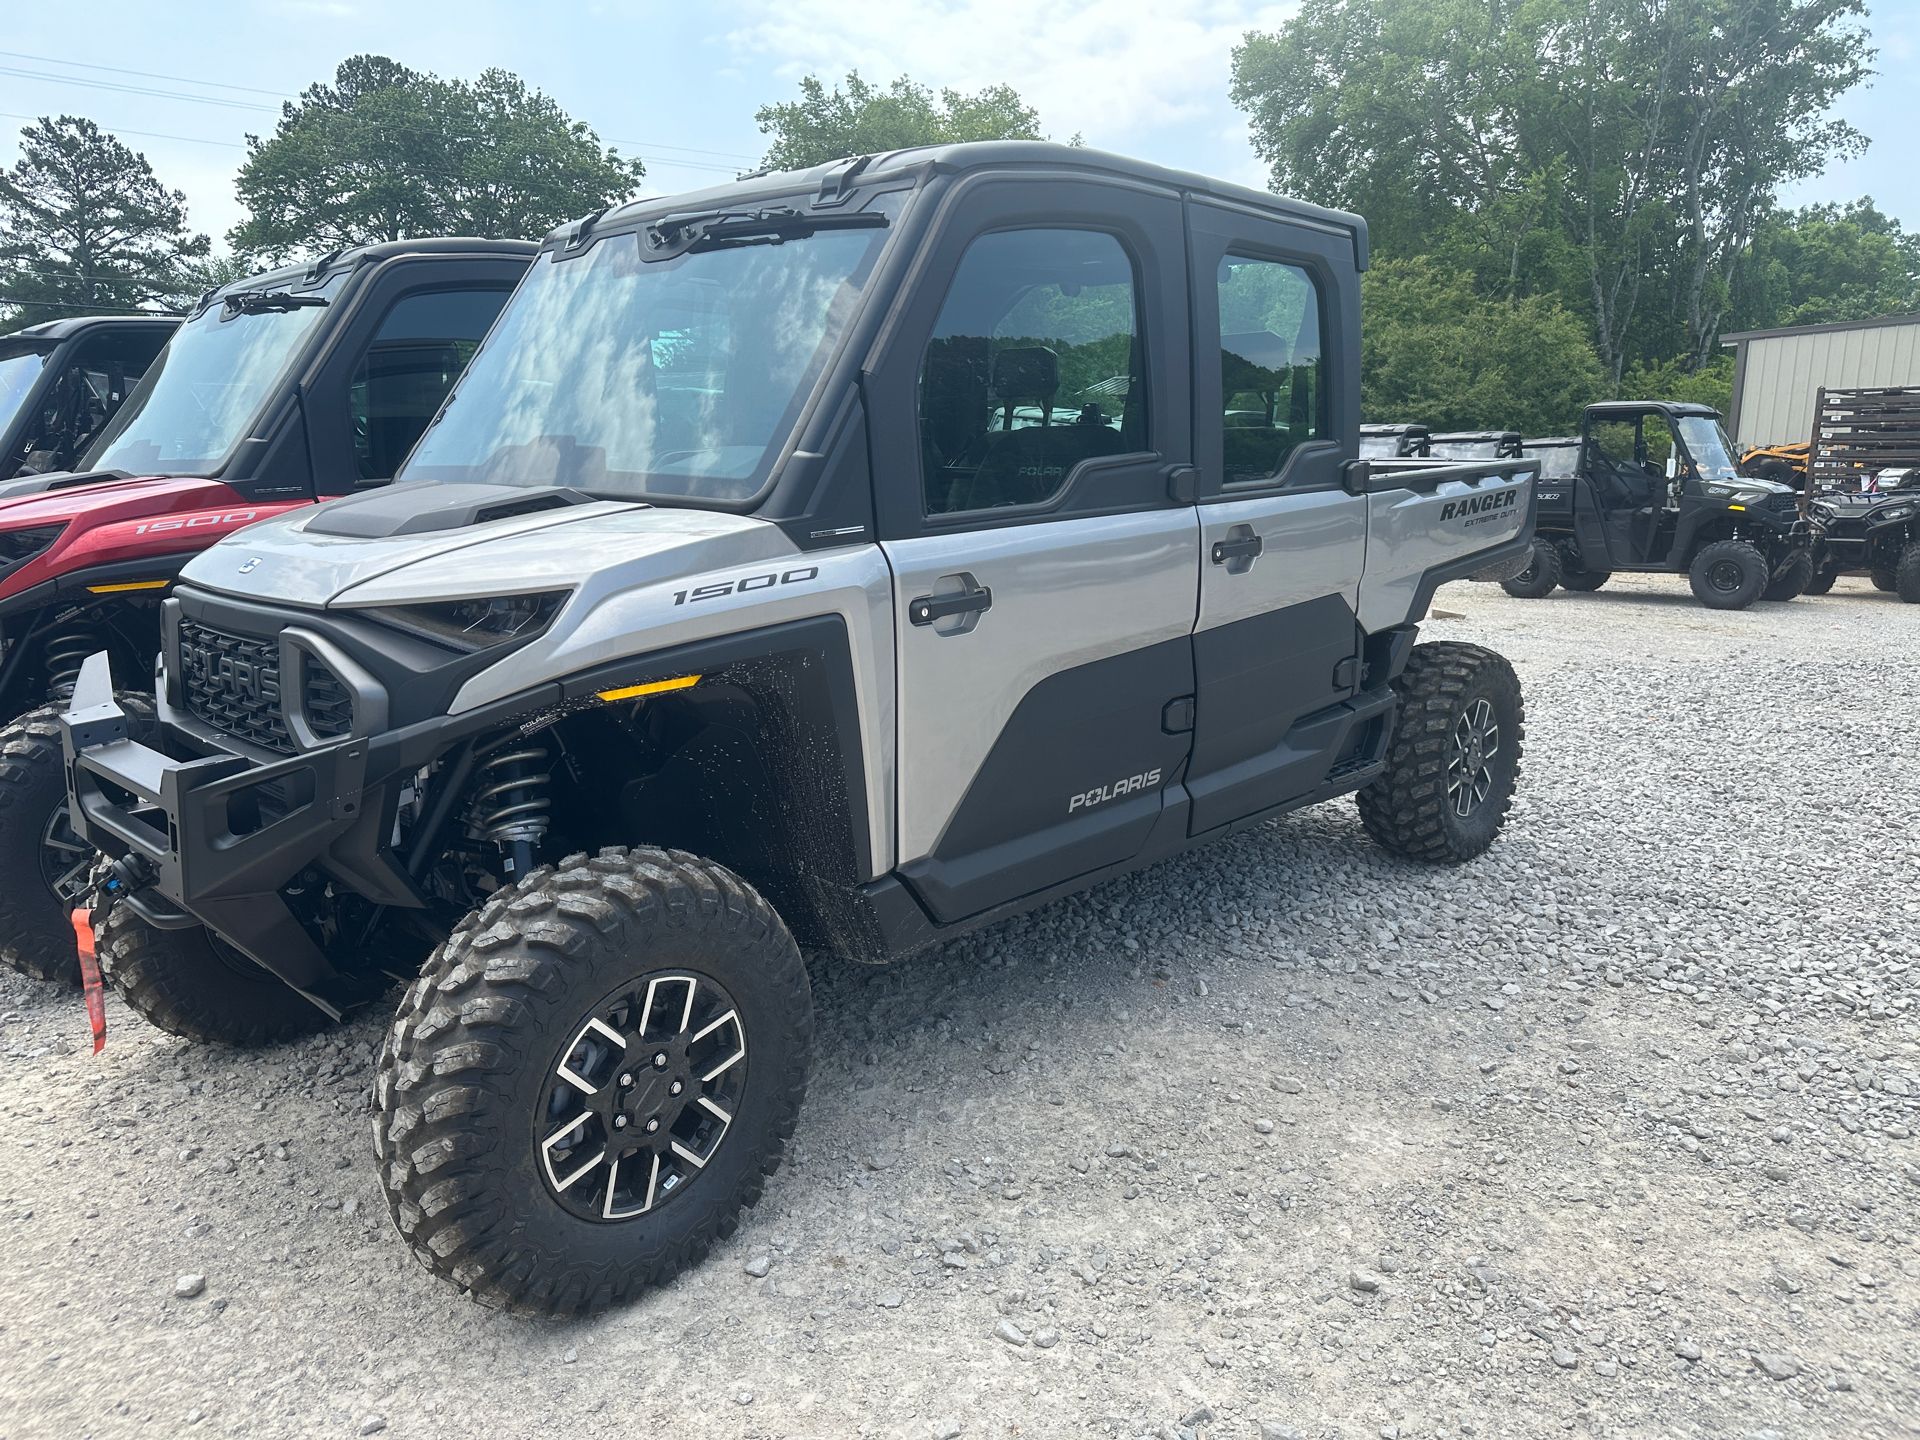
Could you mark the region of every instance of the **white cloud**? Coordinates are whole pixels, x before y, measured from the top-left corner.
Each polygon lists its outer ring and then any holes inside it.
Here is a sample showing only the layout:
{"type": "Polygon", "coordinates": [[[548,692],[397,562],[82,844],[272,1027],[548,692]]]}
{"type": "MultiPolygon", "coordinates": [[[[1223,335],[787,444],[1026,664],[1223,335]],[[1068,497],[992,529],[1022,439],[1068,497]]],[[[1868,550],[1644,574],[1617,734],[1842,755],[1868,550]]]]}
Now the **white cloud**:
{"type": "Polygon", "coordinates": [[[811,71],[836,79],[853,67],[877,83],[904,73],[923,85],[971,91],[1004,81],[1040,112],[1043,130],[1060,140],[1082,131],[1089,144],[1122,149],[1169,125],[1211,120],[1210,130],[1234,115],[1227,94],[1231,50],[1249,29],[1273,29],[1298,7],[1294,2],[1248,6],[1207,0],[1171,7],[1162,0],[1063,0],[1043,7],[1028,0],[943,0],[879,11],[868,0],[755,0],[730,37],[740,51],[772,62],[773,74],[790,79],[811,71]]]}

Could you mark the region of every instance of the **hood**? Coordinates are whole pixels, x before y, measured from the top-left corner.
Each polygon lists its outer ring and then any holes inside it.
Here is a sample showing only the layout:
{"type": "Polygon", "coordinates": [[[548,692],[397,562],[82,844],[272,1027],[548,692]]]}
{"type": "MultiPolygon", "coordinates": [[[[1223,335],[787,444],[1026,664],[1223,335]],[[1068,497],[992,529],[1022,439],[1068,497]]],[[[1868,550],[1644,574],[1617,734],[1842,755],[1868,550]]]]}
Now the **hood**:
{"type": "Polygon", "coordinates": [[[188,564],[181,578],[197,587],[238,597],[312,608],[425,603],[576,588],[587,578],[637,560],[652,561],[646,569],[697,570],[702,547],[724,547],[727,557],[749,561],[790,550],[785,535],[769,523],[717,512],[665,509],[637,502],[594,500],[574,492],[425,482],[382,491],[377,508],[370,497],[349,497],[258,525],[215,545],[188,564]],[[764,545],[740,544],[742,533],[766,532],[764,545]]]}
{"type": "Polygon", "coordinates": [[[159,514],[240,500],[236,492],[219,482],[202,478],[130,477],[109,472],[85,474],[63,472],[22,478],[0,483],[0,529],[57,523],[76,519],[159,514]]]}

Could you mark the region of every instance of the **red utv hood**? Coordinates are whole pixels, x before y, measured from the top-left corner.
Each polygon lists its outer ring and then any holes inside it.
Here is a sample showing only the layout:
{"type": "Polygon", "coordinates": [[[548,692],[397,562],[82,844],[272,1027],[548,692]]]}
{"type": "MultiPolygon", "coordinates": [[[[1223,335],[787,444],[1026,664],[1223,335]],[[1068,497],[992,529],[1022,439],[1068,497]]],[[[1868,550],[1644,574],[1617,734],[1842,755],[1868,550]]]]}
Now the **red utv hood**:
{"type": "Polygon", "coordinates": [[[307,500],[250,502],[224,484],[209,479],[151,477],[105,481],[0,500],[0,531],[45,528],[63,524],[67,527],[50,548],[0,579],[0,610],[9,599],[56,580],[68,580],[77,589],[85,587],[90,572],[101,571],[100,583],[136,583],[145,577],[137,572],[142,561],[154,561],[153,578],[170,578],[182,560],[242,526],[312,502],[307,500]]]}

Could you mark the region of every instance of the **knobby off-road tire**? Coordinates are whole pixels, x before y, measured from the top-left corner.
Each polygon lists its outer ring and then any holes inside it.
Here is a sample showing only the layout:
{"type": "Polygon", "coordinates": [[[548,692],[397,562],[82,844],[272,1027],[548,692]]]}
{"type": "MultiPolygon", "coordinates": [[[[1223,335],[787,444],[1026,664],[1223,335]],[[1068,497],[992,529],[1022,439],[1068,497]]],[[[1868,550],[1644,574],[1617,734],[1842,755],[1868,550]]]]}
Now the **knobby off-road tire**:
{"type": "Polygon", "coordinates": [[[699,1261],[716,1241],[732,1234],[779,1164],[802,1104],[813,1025],[809,979],[794,941],[771,905],[723,866],[675,850],[612,848],[538,869],[494,896],[458,926],[406,993],[377,1062],[374,1134],[381,1175],[396,1226],[422,1263],[484,1303],[524,1312],[578,1315],[617,1303],[699,1261]]]}
{"type": "Polygon", "coordinates": [[[1802,552],[1795,555],[1779,573],[1770,578],[1762,593],[1762,599],[1768,601],[1790,601],[1807,592],[1814,575],[1814,564],[1811,556],[1802,552]]]}
{"type": "Polygon", "coordinates": [[[1459,863],[1486,851],[1504,824],[1518,778],[1524,735],[1524,705],[1518,677],[1503,656],[1479,646],[1458,641],[1416,645],[1401,676],[1392,683],[1399,701],[1385,771],[1356,795],[1360,816],[1368,833],[1387,850],[1405,858],[1434,863],[1459,863]]]}
{"type": "Polygon", "coordinates": [[[1920,603],[1920,540],[1908,544],[1902,552],[1895,572],[1896,592],[1902,601],[1908,603],[1920,603]]]}
{"type": "Polygon", "coordinates": [[[1562,588],[1575,592],[1590,593],[1598,590],[1610,580],[1612,572],[1606,571],[1563,571],[1560,581],[1562,588]]]}
{"type": "Polygon", "coordinates": [[[1743,610],[1760,598],[1771,577],[1771,569],[1764,555],[1754,546],[1739,540],[1724,540],[1704,546],[1693,559],[1689,572],[1691,588],[1696,599],[1709,608],[1720,610],[1743,610]]]}
{"type": "Polygon", "coordinates": [[[1825,569],[1816,569],[1802,593],[1811,596],[1818,596],[1830,593],[1839,577],[1836,571],[1825,569]]]}
{"type": "Polygon", "coordinates": [[[123,902],[114,904],[97,927],[96,943],[104,979],[119,992],[130,1008],[159,1029],[190,1041],[256,1049],[315,1032],[331,1024],[331,1018],[267,970],[200,927],[166,931],[151,927],[123,902]]]}
{"type": "MultiPolygon", "coordinates": [[[[28,712],[0,731],[0,959],[17,971],[39,980],[78,987],[80,974],[70,915],[74,890],[82,889],[95,852],[66,824],[67,796],[63,753],[57,721],[62,706],[53,703],[28,712]]],[[[136,738],[144,738],[153,719],[153,704],[147,696],[129,692],[115,696],[132,723],[136,738]]]]}
{"type": "Polygon", "coordinates": [[[1870,570],[1869,576],[1872,587],[1881,592],[1896,592],[1898,587],[1896,567],[1882,567],[1870,570]]]}
{"type": "Polygon", "coordinates": [[[1527,567],[1517,575],[1500,582],[1505,592],[1517,598],[1541,598],[1549,594],[1561,581],[1564,566],[1560,552],[1550,541],[1536,537],[1533,543],[1532,558],[1527,567]]]}

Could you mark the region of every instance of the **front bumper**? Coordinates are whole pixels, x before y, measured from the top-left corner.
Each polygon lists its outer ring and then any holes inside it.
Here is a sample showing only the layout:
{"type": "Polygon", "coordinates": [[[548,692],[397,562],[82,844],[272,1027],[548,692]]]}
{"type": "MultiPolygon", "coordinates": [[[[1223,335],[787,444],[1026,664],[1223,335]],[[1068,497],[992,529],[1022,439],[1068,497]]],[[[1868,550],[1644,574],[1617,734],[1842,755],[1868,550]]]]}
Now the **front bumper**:
{"type": "Polygon", "coordinates": [[[181,760],[132,738],[128,717],[114,700],[108,658],[103,652],[87,660],[60,723],[74,826],[84,839],[109,855],[138,857],[159,897],[209,927],[331,1012],[351,999],[351,990],[289,910],[279,891],[362,821],[369,741],[354,737],[267,762],[228,750],[181,760]]]}

